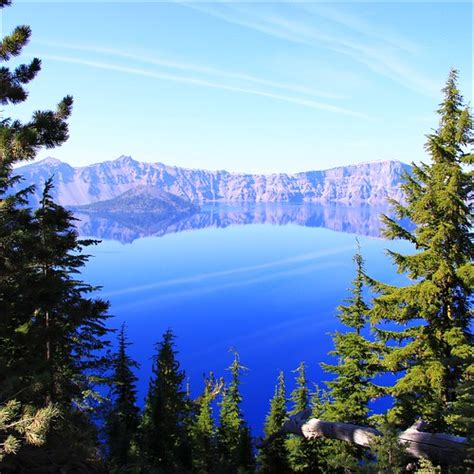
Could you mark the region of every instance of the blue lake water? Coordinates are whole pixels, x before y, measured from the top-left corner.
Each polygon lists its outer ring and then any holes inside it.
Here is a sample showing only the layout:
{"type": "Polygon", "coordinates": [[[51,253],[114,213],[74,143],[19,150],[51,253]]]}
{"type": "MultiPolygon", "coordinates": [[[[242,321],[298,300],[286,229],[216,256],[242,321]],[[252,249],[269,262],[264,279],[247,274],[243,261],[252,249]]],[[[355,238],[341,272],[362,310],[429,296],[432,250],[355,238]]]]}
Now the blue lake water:
{"type": "Polygon", "coordinates": [[[130,353],[140,364],[139,400],[142,404],[148,386],[154,345],[168,327],[174,330],[181,366],[186,372],[193,396],[201,392],[203,375],[212,371],[218,376],[228,374],[226,368],[233,360],[228,348],[237,348],[243,365],[249,369],[243,379],[244,412],[255,434],[260,432],[279,370],[285,370],[289,393],[294,385],[292,372],[302,360],[307,363],[309,380],[319,384],[328,378],[319,367],[320,362],[329,360],[327,353],[332,347],[330,333],[341,326],[336,317],[336,308],[347,295],[354,273],[353,257],[358,236],[369,275],[389,283],[400,284],[405,278],[397,274],[383,251],[387,248],[410,252],[408,243],[387,241],[377,237],[380,229],[377,216],[386,209],[361,206],[284,204],[245,206],[206,206],[196,215],[161,220],[152,215],[118,215],[78,214],[80,234],[102,239],[102,243],[92,249],[93,256],[83,272],[85,281],[104,286],[100,296],[111,300],[112,327],[118,328],[125,320],[131,345],[130,353]]]}

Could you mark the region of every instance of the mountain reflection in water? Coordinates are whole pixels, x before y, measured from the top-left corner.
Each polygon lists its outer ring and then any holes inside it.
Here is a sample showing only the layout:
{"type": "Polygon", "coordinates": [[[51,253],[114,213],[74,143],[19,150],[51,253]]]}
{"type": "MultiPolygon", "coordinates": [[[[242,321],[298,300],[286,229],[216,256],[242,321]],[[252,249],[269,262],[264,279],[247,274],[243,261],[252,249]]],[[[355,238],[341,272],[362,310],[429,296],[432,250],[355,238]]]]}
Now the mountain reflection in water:
{"type": "Polygon", "coordinates": [[[205,205],[195,213],[187,214],[171,214],[165,215],[154,213],[121,213],[113,212],[107,213],[76,211],[74,216],[78,219],[76,226],[80,234],[101,239],[114,240],[124,243],[130,243],[139,238],[151,236],[162,236],[167,234],[210,227],[223,228],[233,225],[261,224],[282,225],[294,224],[309,227],[320,227],[342,232],[373,237],[380,237],[380,214],[389,212],[389,207],[364,205],[355,206],[335,203],[310,204],[267,203],[269,204],[215,205],[205,205]]]}

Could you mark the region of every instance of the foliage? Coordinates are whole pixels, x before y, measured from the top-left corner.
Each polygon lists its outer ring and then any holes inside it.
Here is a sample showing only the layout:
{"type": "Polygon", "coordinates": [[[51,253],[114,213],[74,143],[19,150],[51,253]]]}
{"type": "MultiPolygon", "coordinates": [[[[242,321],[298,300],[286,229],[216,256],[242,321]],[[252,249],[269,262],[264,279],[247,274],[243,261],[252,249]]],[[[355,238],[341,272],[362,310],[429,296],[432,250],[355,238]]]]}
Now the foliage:
{"type": "MultiPolygon", "coordinates": [[[[68,211],[54,203],[51,195],[53,187],[50,179],[46,183],[42,194],[41,207],[34,212],[26,206],[32,187],[10,194],[11,186],[20,181],[14,174],[13,165],[21,161],[33,159],[41,148],[52,148],[61,144],[69,137],[67,121],[72,109],[72,98],[67,96],[58,105],[55,111],[36,111],[31,120],[25,123],[5,117],[0,122],[0,315],[0,400],[15,400],[20,403],[24,412],[46,418],[52,404],[61,415],[54,418],[43,448],[34,448],[26,444],[18,452],[16,457],[6,456],[2,463],[2,471],[19,469],[13,465],[18,462],[26,469],[49,463],[58,463],[89,459],[96,455],[95,431],[88,413],[91,399],[98,398],[93,386],[102,381],[107,365],[104,353],[107,343],[105,338],[108,303],[98,299],[91,299],[89,295],[95,288],[80,281],[76,276],[87,260],[87,256],[82,254],[83,248],[95,242],[81,241],[73,227],[73,217],[68,211]]],[[[2,105],[12,105],[25,101],[28,95],[25,87],[40,71],[41,62],[35,58],[28,64],[22,64],[11,70],[7,67],[0,67],[0,101],[2,105]]],[[[21,53],[31,34],[29,26],[19,26],[0,42],[0,61],[7,62],[21,53]]],[[[11,2],[2,0],[0,7],[8,6],[11,2]]]]}
{"type": "Polygon", "coordinates": [[[23,442],[24,443],[35,446],[41,446],[45,442],[47,433],[51,423],[59,414],[59,410],[51,404],[35,411],[28,407],[23,409],[18,401],[12,400],[0,406],[0,462],[7,454],[17,454],[23,442]]]}
{"type": "Polygon", "coordinates": [[[379,474],[397,474],[405,471],[409,459],[404,445],[399,442],[399,433],[395,427],[386,420],[377,428],[381,432],[381,436],[374,437],[371,447],[371,452],[375,455],[376,463],[371,465],[367,465],[367,472],[375,472],[379,474]]]}
{"type": "Polygon", "coordinates": [[[434,466],[432,462],[427,459],[423,458],[422,457],[417,464],[416,473],[419,474],[441,474],[441,468],[438,466],[434,466]]]}
{"type": "Polygon", "coordinates": [[[246,367],[240,365],[239,354],[234,350],[232,350],[234,357],[233,361],[229,368],[231,375],[231,381],[224,389],[220,403],[219,424],[217,435],[218,442],[219,462],[220,470],[224,472],[252,472],[254,469],[254,457],[250,430],[245,420],[241,409],[242,397],[240,390],[241,376],[246,367]]]}
{"type": "Polygon", "coordinates": [[[266,438],[269,442],[262,448],[259,458],[259,472],[264,473],[276,473],[274,472],[285,473],[290,472],[289,457],[289,453],[285,439],[280,436],[270,440],[272,436],[278,433],[287,417],[285,380],[283,371],[281,371],[278,378],[278,382],[275,388],[274,395],[270,402],[270,410],[265,420],[264,431],[266,438]]]}
{"type": "Polygon", "coordinates": [[[174,347],[174,335],[169,328],[163,335],[162,341],[156,344],[156,354],[153,360],[152,376],[140,428],[140,448],[147,462],[153,466],[167,472],[182,472],[190,467],[191,462],[188,435],[186,427],[190,409],[189,399],[183,387],[185,376],[176,357],[177,353],[174,347]]]}
{"type": "Polygon", "coordinates": [[[125,324],[123,324],[120,330],[118,340],[118,350],[113,359],[113,366],[111,400],[111,406],[107,414],[106,421],[106,427],[108,454],[112,466],[121,467],[127,466],[135,460],[132,452],[133,446],[137,433],[139,422],[139,410],[137,406],[136,384],[137,378],[132,369],[138,369],[139,365],[127,354],[127,348],[130,344],[127,340],[125,332],[125,324]]]}
{"type": "MultiPolygon", "coordinates": [[[[385,473],[397,473],[406,466],[406,451],[399,443],[396,426],[409,426],[420,416],[436,431],[473,436],[474,351],[471,331],[474,245],[472,241],[473,141],[471,114],[457,88],[457,71],[451,70],[444,90],[438,130],[428,135],[426,147],[432,163],[416,165],[403,186],[405,203],[391,202],[398,217],[416,225],[413,231],[389,216],[383,216],[386,238],[410,241],[418,252],[408,255],[388,251],[398,270],[412,281],[401,288],[375,281],[365,274],[360,250],[355,254],[356,274],[348,301],[340,307],[338,317],[348,330],[333,335],[336,364],[322,364],[335,378],[328,382],[328,399],[323,402],[319,392],[308,393],[304,362],[297,368],[296,389],[291,393],[292,414],[313,407],[313,415],[329,420],[368,424],[370,400],[388,392],[396,400],[372,448],[377,464],[371,464],[361,449],[334,441],[273,438],[287,417],[285,378],[281,371],[265,424],[265,436],[271,439],[259,456],[259,469],[264,473],[376,470],[385,473]],[[398,374],[397,381],[385,390],[375,384],[373,378],[382,372],[398,374]],[[370,308],[362,297],[366,281],[377,295],[370,308]],[[374,342],[364,336],[372,326],[378,339],[374,342]]],[[[90,296],[97,289],[77,277],[89,257],[82,252],[96,241],[79,239],[71,212],[53,202],[53,179],[46,180],[39,208],[33,211],[27,206],[32,186],[14,193],[10,189],[21,181],[14,173],[14,165],[35,158],[40,149],[57,147],[66,141],[73,100],[67,95],[53,111],[36,111],[27,123],[7,117],[0,120],[0,398],[0,466],[3,472],[33,471],[50,473],[53,465],[76,472],[90,472],[93,462],[100,463],[96,431],[90,416],[96,402],[102,400],[95,387],[108,381],[106,375],[110,365],[107,336],[108,302],[90,296]]],[[[127,469],[137,449],[142,472],[254,472],[255,462],[250,433],[242,412],[241,376],[244,369],[236,352],[230,368],[231,380],[223,391],[219,406],[219,425],[216,429],[211,403],[217,395],[212,375],[206,383],[203,395],[192,403],[183,387],[185,375],[177,361],[172,330],[166,331],[157,346],[146,404],[141,421],[136,403],[136,364],[127,353],[128,342],[122,325],[117,354],[111,359],[113,372],[112,400],[106,423],[108,453],[114,470],[127,469]]],[[[41,61],[36,58],[12,68],[0,66],[0,104],[7,107],[24,102],[28,96],[26,87],[41,70],[41,61]]],[[[30,27],[22,25],[0,41],[0,62],[6,63],[19,56],[31,37],[30,27]]],[[[438,472],[429,462],[420,461],[420,472],[438,472]]],[[[0,0],[0,9],[11,4],[10,0],[0,0]]],[[[464,469],[473,469],[468,458],[464,469]]],[[[472,444],[467,456],[472,458],[472,444]]]]}
{"type": "Polygon", "coordinates": [[[197,473],[208,473],[216,471],[218,462],[217,443],[216,435],[217,431],[213,415],[212,402],[222,389],[223,381],[216,381],[212,373],[205,381],[204,393],[198,399],[194,401],[195,409],[195,413],[190,428],[190,433],[192,449],[192,455],[193,471],[197,473]]]}
{"type": "MultiPolygon", "coordinates": [[[[357,424],[368,424],[369,402],[382,393],[379,387],[374,384],[372,380],[380,371],[380,356],[384,348],[380,343],[370,341],[363,336],[363,331],[368,329],[370,308],[365,302],[363,296],[365,275],[363,258],[359,247],[353,259],[356,265],[356,275],[352,283],[351,297],[346,300],[346,305],[339,306],[338,317],[349,330],[343,333],[337,332],[333,335],[335,349],[329,353],[338,358],[337,366],[325,363],[321,364],[326,371],[335,375],[334,379],[326,383],[329,388],[328,396],[329,400],[325,407],[324,418],[328,421],[336,421],[357,424]]],[[[364,452],[361,448],[339,441],[332,441],[326,444],[325,453],[329,463],[335,470],[339,468],[351,472],[357,470],[360,462],[364,457],[364,452]]]]}
{"type": "Polygon", "coordinates": [[[467,434],[462,427],[451,425],[450,420],[459,397],[459,384],[465,378],[473,357],[472,335],[470,331],[472,294],[474,248],[471,233],[472,211],[469,201],[473,195],[472,173],[468,171],[473,162],[472,147],[473,142],[472,123],[469,108],[465,106],[457,87],[457,71],[452,70],[443,91],[444,97],[438,111],[440,118],[438,129],[427,136],[426,150],[431,155],[431,164],[413,165],[413,176],[407,176],[403,187],[407,204],[392,202],[398,218],[407,218],[417,226],[412,233],[393,219],[383,215],[386,238],[408,240],[418,251],[410,256],[388,251],[399,272],[405,273],[413,282],[405,286],[397,287],[370,280],[372,287],[379,292],[371,311],[372,322],[377,325],[379,340],[386,344],[388,351],[384,358],[384,369],[399,375],[397,381],[389,391],[395,398],[395,406],[390,412],[390,420],[401,426],[410,426],[420,415],[436,432],[450,431],[459,434],[467,434]],[[390,330],[385,323],[391,323],[390,330]]]}
{"type": "MultiPolygon", "coordinates": [[[[320,440],[313,439],[311,440],[295,435],[291,435],[286,443],[289,462],[292,472],[307,473],[319,472],[320,464],[320,440]]],[[[313,416],[319,417],[320,402],[319,391],[317,388],[313,394],[307,386],[306,369],[305,363],[302,361],[296,370],[296,378],[295,376],[296,385],[290,396],[292,407],[288,414],[293,415],[312,407],[313,411],[313,416]]]]}

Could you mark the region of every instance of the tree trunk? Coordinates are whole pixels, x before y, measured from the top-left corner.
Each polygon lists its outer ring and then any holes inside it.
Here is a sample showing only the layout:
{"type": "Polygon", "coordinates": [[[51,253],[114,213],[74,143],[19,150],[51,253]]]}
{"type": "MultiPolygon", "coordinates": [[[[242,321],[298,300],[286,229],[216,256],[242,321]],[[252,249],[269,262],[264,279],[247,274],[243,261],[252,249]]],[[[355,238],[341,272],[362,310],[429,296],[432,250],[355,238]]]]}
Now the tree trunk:
{"type": "MultiPolygon", "coordinates": [[[[336,439],[361,446],[369,448],[375,437],[382,436],[378,430],[365,426],[334,422],[327,422],[311,417],[311,410],[306,410],[290,417],[283,425],[279,432],[261,443],[258,447],[262,447],[276,437],[291,434],[302,436],[308,439],[321,438],[336,439]]],[[[400,444],[405,445],[407,452],[415,458],[426,458],[438,463],[449,464],[460,461],[464,458],[467,445],[466,438],[445,434],[436,434],[421,431],[423,424],[418,423],[399,434],[400,444]]]]}

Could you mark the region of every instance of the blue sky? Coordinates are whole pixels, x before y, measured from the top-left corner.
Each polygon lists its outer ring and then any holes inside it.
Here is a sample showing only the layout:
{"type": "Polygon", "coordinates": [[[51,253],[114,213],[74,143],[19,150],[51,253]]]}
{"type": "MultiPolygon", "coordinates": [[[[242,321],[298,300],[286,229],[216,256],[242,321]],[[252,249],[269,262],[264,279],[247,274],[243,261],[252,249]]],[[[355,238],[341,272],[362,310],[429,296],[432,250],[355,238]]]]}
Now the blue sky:
{"type": "Polygon", "coordinates": [[[29,88],[31,96],[25,104],[4,110],[4,115],[27,119],[33,110],[51,108],[63,95],[72,94],[76,102],[70,124],[71,139],[58,149],[39,153],[39,159],[50,155],[77,166],[129,155],[140,161],[159,161],[178,166],[253,172],[293,172],[382,159],[398,159],[406,162],[424,160],[424,135],[437,125],[435,110],[441,98],[440,91],[451,66],[460,70],[460,87],[467,102],[472,99],[472,3],[443,2],[279,2],[229,3],[127,2],[16,2],[13,6],[2,11],[2,35],[18,24],[30,24],[33,31],[32,41],[21,58],[37,56],[43,60],[43,70],[29,88]]]}

